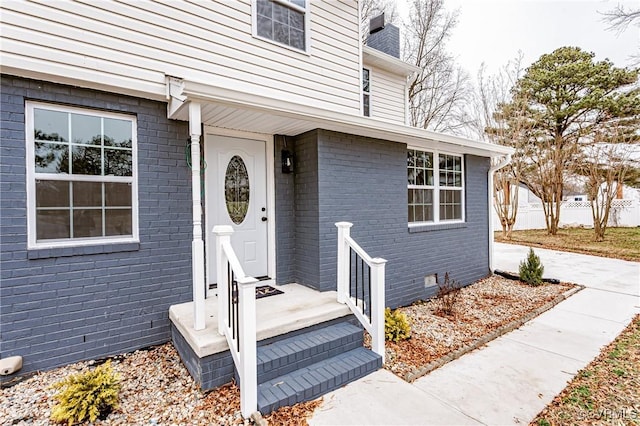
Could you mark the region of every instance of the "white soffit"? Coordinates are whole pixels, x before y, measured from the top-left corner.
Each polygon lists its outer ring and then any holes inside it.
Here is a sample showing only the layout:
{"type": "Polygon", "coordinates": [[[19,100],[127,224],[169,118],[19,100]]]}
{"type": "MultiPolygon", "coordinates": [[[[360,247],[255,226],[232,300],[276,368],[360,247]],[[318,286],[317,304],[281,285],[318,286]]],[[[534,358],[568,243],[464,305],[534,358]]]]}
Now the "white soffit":
{"type": "Polygon", "coordinates": [[[181,96],[184,100],[181,107],[172,110],[168,118],[188,121],[188,108],[184,108],[189,101],[201,102],[203,124],[210,126],[264,134],[279,134],[293,136],[315,129],[322,129],[402,143],[412,146],[444,150],[456,153],[465,153],[488,157],[509,154],[513,152],[512,148],[429,131],[397,123],[362,116],[342,114],[305,105],[295,104],[290,102],[195,82],[183,81],[181,96]]]}
{"type": "Polygon", "coordinates": [[[395,74],[407,76],[420,71],[420,68],[414,65],[405,62],[395,57],[365,45],[363,48],[363,65],[371,65],[395,74]]]}

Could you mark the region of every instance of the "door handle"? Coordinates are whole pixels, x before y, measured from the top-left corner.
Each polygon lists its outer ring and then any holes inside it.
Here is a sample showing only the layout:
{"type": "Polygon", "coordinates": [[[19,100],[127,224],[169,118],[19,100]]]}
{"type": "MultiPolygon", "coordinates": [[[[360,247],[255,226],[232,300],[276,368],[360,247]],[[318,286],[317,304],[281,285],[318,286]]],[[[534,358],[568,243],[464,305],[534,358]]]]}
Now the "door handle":
{"type": "Polygon", "coordinates": [[[262,222],[266,222],[268,219],[268,218],[263,216],[262,219],[261,217],[262,222]]]}

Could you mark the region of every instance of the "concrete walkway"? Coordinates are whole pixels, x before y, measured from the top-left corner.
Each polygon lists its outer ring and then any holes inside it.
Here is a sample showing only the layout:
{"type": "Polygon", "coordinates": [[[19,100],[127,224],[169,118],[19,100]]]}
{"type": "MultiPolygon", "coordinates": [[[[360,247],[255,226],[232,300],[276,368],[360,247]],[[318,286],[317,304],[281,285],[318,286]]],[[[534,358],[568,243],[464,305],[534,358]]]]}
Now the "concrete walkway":
{"type": "MultiPolygon", "coordinates": [[[[567,382],[626,327],[635,314],[640,313],[640,263],[546,250],[536,249],[545,267],[545,276],[581,284],[587,288],[516,330],[491,342],[483,348],[470,353],[409,384],[384,369],[325,396],[324,401],[309,422],[313,425],[398,425],[528,424],[565,386],[567,382]]],[[[522,246],[495,244],[494,260],[496,268],[516,272],[520,261],[525,258],[528,249],[522,246]]]]}

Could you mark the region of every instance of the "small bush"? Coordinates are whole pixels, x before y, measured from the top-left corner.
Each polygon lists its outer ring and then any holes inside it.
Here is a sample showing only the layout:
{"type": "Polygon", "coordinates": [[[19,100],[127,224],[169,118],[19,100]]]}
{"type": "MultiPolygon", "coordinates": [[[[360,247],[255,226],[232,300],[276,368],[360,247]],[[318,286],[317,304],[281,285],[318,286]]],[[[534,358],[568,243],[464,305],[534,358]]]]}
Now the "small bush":
{"type": "Polygon", "coordinates": [[[528,254],[526,259],[520,263],[519,272],[519,276],[522,281],[532,286],[538,286],[542,284],[542,277],[544,269],[539,257],[535,253],[531,247],[528,254]]]}
{"type": "Polygon", "coordinates": [[[453,316],[456,314],[456,308],[460,293],[460,283],[450,278],[448,272],[445,275],[443,283],[438,282],[439,292],[438,290],[437,298],[438,308],[436,312],[442,315],[453,316]]]}
{"type": "Polygon", "coordinates": [[[63,423],[70,425],[88,420],[93,422],[100,416],[105,416],[117,407],[120,387],[118,375],[113,372],[110,360],[92,370],[72,375],[52,386],[52,388],[61,390],[53,397],[58,403],[53,407],[51,418],[54,422],[63,423]]]}
{"type": "Polygon", "coordinates": [[[411,327],[408,318],[404,313],[397,309],[393,311],[389,308],[385,308],[385,339],[391,341],[396,342],[410,338],[411,327]]]}

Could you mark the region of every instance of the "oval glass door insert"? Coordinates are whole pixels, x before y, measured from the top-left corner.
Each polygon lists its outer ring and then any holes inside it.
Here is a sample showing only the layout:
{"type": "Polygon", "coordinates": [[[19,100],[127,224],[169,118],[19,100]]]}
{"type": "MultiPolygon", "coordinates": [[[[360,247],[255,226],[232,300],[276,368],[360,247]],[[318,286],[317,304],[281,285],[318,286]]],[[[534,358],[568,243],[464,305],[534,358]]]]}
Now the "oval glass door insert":
{"type": "Polygon", "coordinates": [[[239,225],[245,220],[248,211],[250,192],[249,178],[246,166],[244,162],[240,156],[236,155],[230,159],[225,176],[225,200],[228,213],[234,224],[239,225]]]}

